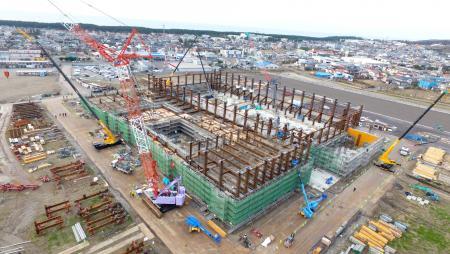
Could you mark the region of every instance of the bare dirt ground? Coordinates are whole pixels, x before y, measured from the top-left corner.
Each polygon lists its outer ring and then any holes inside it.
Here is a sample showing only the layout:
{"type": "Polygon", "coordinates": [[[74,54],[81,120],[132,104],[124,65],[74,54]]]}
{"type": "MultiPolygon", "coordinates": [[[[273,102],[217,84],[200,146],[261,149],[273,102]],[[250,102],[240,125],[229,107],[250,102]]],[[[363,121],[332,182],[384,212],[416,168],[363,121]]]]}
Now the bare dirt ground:
{"type": "Polygon", "coordinates": [[[329,232],[333,232],[346,221],[348,221],[360,208],[377,201],[384,193],[386,187],[391,185],[393,176],[379,170],[376,168],[372,167],[360,177],[346,187],[341,193],[334,195],[330,195],[329,199],[323,203],[315,215],[313,219],[307,221],[298,214],[299,208],[303,206],[301,200],[284,204],[272,213],[270,213],[262,219],[257,222],[253,225],[268,235],[275,234],[277,241],[266,249],[260,246],[256,249],[256,253],[307,253],[316,242],[323,236],[329,232]],[[296,233],[294,245],[287,250],[279,241],[285,239],[292,232],[296,233]],[[357,187],[357,191],[353,192],[353,187],[357,187]]]}
{"type": "MultiPolygon", "coordinates": [[[[63,165],[76,160],[72,157],[60,159],[54,154],[48,156],[45,162],[53,165],[44,169],[40,169],[32,173],[28,172],[32,165],[22,165],[14,156],[8,146],[7,139],[8,135],[5,130],[8,125],[8,119],[11,113],[11,105],[3,104],[1,108],[0,128],[1,132],[0,141],[0,183],[38,184],[39,188],[35,190],[28,190],[20,192],[0,192],[0,245],[4,251],[3,247],[23,242],[31,241],[21,246],[25,248],[26,253],[58,253],[77,244],[70,226],[80,221],[89,237],[89,245],[94,246],[98,243],[104,241],[130,227],[139,220],[126,202],[112,190],[114,202],[119,201],[128,213],[125,222],[119,225],[105,227],[94,235],[88,235],[85,223],[76,212],[73,206],[68,213],[62,212],[58,213],[64,218],[64,225],[62,229],[51,228],[45,231],[44,235],[36,235],[34,221],[46,219],[44,205],[50,205],[68,200],[73,204],[74,200],[80,198],[85,194],[90,194],[105,189],[106,183],[91,162],[81,155],[81,159],[85,161],[89,175],[81,178],[65,181],[58,187],[55,181],[44,183],[38,179],[43,175],[52,178],[49,168],[63,165]],[[100,178],[98,185],[90,185],[94,174],[100,178]]],[[[60,139],[53,141],[46,141],[45,150],[56,150],[61,147],[73,146],[74,142],[70,136],[63,135],[60,139]]],[[[151,250],[155,253],[170,253],[159,239],[154,238],[146,248],[151,250]]],[[[94,198],[85,202],[84,206],[100,202],[94,198]]],[[[46,121],[52,121],[54,114],[46,114],[46,121]]],[[[81,151],[75,147],[76,152],[81,151]]],[[[40,161],[35,165],[44,163],[40,161]]]]}
{"type": "Polygon", "coordinates": [[[8,80],[4,76],[0,77],[0,103],[23,101],[33,99],[32,96],[43,94],[52,94],[60,92],[61,90],[57,82],[59,76],[36,77],[16,76],[13,72],[8,80]]]}
{"type": "Polygon", "coordinates": [[[142,171],[138,170],[132,175],[126,175],[112,169],[110,164],[113,154],[120,148],[115,148],[97,151],[92,147],[93,138],[88,133],[97,126],[94,120],[81,118],[71,111],[64,109],[60,99],[48,99],[45,103],[50,112],[55,112],[59,110],[65,110],[68,114],[68,118],[58,118],[62,126],[70,133],[94,164],[100,169],[112,188],[120,192],[140,218],[149,226],[156,236],[164,242],[172,253],[247,253],[250,251],[245,249],[238,243],[225,238],[220,245],[217,245],[203,233],[189,233],[188,229],[184,221],[187,215],[191,214],[202,219],[198,205],[192,202],[180,209],[177,209],[166,213],[162,219],[158,219],[144,204],[139,198],[130,197],[130,192],[136,184],[140,184],[145,183],[145,178],[142,171]]]}
{"type": "MultiPolygon", "coordinates": [[[[409,230],[400,238],[388,244],[398,250],[398,253],[418,254],[421,253],[438,253],[436,254],[450,253],[450,227],[450,193],[446,191],[442,186],[438,189],[420,182],[406,175],[414,168],[416,161],[403,158],[401,162],[402,166],[398,167],[398,171],[392,185],[385,190],[385,194],[381,197],[379,201],[366,206],[362,209],[362,213],[356,221],[346,229],[343,234],[335,243],[328,253],[339,253],[352,244],[347,238],[351,235],[363,225],[367,225],[369,220],[377,219],[380,214],[386,214],[395,219],[409,224],[409,230]],[[431,205],[423,206],[414,201],[407,200],[404,192],[410,192],[419,197],[425,197],[424,193],[409,187],[413,184],[418,184],[429,187],[440,196],[440,202],[431,202],[431,205]]],[[[411,147],[414,155],[422,153],[427,147],[413,147],[410,143],[406,143],[411,147]]]]}
{"type": "MultiPolygon", "coordinates": [[[[142,172],[137,171],[135,175],[129,176],[112,170],[109,164],[115,149],[110,149],[99,152],[93,150],[91,145],[92,137],[87,133],[96,126],[92,119],[80,119],[75,113],[68,110],[69,117],[58,119],[64,127],[78,142],[82,148],[107,178],[108,182],[124,196],[138,214],[174,253],[224,253],[232,248],[234,253],[243,252],[266,253],[305,253],[327,232],[336,230],[342,223],[348,220],[359,210],[363,207],[375,204],[392,183],[394,176],[378,169],[372,167],[352,182],[349,182],[346,188],[330,196],[312,221],[305,223],[306,220],[298,215],[299,207],[303,205],[300,197],[296,194],[278,207],[242,230],[230,236],[222,242],[221,246],[217,246],[201,234],[189,234],[183,221],[188,214],[193,214],[201,218],[197,207],[193,202],[189,205],[166,214],[164,218],[160,220],[156,219],[142,203],[139,199],[130,197],[129,192],[135,184],[142,183],[144,178],[142,172]],[[245,250],[238,241],[239,235],[244,233],[248,234],[252,241],[254,248],[245,250]],[[279,241],[284,239],[293,231],[297,232],[293,248],[285,249],[279,241]],[[275,235],[275,242],[265,248],[258,246],[263,239],[270,235],[275,235]],[[264,236],[261,240],[251,233],[252,228],[258,229],[264,236]],[[353,193],[354,186],[359,189],[353,193]]],[[[56,99],[46,100],[46,104],[50,111],[64,110],[61,106],[61,102],[56,99]]]]}
{"type": "Polygon", "coordinates": [[[449,253],[450,247],[448,244],[450,240],[450,199],[448,194],[440,195],[442,199],[438,202],[433,202],[427,206],[422,206],[415,202],[406,199],[405,191],[413,192],[417,196],[425,196],[420,191],[416,191],[409,187],[412,184],[418,183],[413,179],[403,176],[396,179],[393,185],[380,200],[374,206],[364,209],[362,214],[356,222],[350,226],[336,242],[328,253],[339,253],[352,244],[347,238],[351,235],[363,225],[367,225],[369,220],[376,220],[380,214],[386,214],[397,220],[401,221],[409,225],[409,229],[402,237],[391,242],[388,245],[398,250],[398,253],[418,254],[425,253],[435,253],[440,254],[449,253]]]}

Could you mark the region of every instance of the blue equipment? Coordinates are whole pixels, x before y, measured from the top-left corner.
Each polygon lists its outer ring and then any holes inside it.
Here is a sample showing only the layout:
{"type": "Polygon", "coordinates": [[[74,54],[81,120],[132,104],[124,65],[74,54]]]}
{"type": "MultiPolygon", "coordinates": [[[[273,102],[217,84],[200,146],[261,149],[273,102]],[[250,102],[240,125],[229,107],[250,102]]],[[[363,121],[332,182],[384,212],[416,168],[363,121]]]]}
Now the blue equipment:
{"type": "Polygon", "coordinates": [[[220,235],[216,234],[214,235],[204,227],[203,226],[200,222],[195,216],[189,215],[188,217],[187,215],[185,222],[189,227],[190,232],[196,231],[198,232],[202,231],[204,233],[209,237],[214,240],[215,243],[218,244],[221,242],[221,238],[220,235]]]}
{"type": "Polygon", "coordinates": [[[322,193],[321,197],[317,199],[310,202],[303,183],[300,178],[300,185],[304,198],[305,203],[305,207],[302,208],[300,212],[304,216],[308,219],[310,219],[313,217],[314,213],[321,202],[327,198],[327,195],[324,193],[322,193]]]}

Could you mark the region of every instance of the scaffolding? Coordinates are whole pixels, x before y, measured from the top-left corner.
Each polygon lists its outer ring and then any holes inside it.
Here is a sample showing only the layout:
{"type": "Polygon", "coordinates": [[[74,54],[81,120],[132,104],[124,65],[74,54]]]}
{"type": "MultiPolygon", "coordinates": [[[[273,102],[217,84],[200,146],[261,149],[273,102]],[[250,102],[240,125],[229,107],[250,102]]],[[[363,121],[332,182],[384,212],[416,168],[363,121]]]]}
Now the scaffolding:
{"type": "Polygon", "coordinates": [[[363,146],[358,148],[349,148],[342,145],[346,140],[350,139],[353,144],[353,139],[346,134],[342,134],[342,135],[326,143],[323,143],[319,145],[315,145],[311,147],[311,154],[315,159],[314,166],[323,169],[330,171],[340,176],[346,176],[353,172],[357,169],[366,166],[374,157],[380,153],[383,147],[383,139],[380,138],[371,143],[367,143],[363,146]]]}
{"type": "MultiPolygon", "coordinates": [[[[286,88],[279,90],[280,98],[272,98],[267,85],[249,78],[227,73],[215,72],[206,75],[198,74],[161,78],[147,76],[147,86],[141,84],[139,88],[143,97],[151,98],[148,124],[146,125],[148,136],[157,137],[157,141],[149,140],[153,157],[157,162],[160,173],[170,177],[182,176],[185,187],[192,196],[206,205],[208,210],[228,226],[231,231],[245,224],[274,207],[291,195],[299,185],[301,175],[303,182],[308,185],[313,167],[319,165],[325,169],[330,166],[332,171],[346,173],[345,169],[352,171],[358,167],[351,164],[357,160],[343,160],[336,150],[325,145],[331,143],[353,126],[357,126],[363,107],[351,107],[350,103],[342,104],[335,99],[286,88]],[[211,87],[216,96],[210,99],[203,90],[206,79],[212,80],[211,87]],[[155,117],[155,107],[172,113],[155,117]],[[294,161],[299,163],[294,167],[294,161]]],[[[123,99],[113,94],[108,96],[91,98],[89,102],[97,115],[116,134],[129,144],[134,145],[135,141],[124,114],[120,110],[123,106],[123,99]]]]}
{"type": "MultiPolygon", "coordinates": [[[[217,187],[207,177],[191,168],[183,159],[166,151],[161,145],[156,142],[151,141],[151,151],[161,173],[167,176],[181,176],[183,180],[183,185],[187,188],[188,192],[206,204],[210,212],[231,228],[235,228],[251,220],[268,209],[270,205],[280,200],[289,193],[293,192],[299,185],[299,175],[301,175],[303,183],[309,183],[315,159],[310,157],[307,163],[296,167],[267,182],[260,188],[254,192],[240,199],[236,199],[227,195],[217,187]],[[171,167],[172,161],[174,166],[171,167]]],[[[124,140],[130,144],[134,144],[133,136],[125,120],[122,118],[108,113],[91,104],[91,106],[100,119],[105,122],[112,131],[121,135],[124,140]]]]}

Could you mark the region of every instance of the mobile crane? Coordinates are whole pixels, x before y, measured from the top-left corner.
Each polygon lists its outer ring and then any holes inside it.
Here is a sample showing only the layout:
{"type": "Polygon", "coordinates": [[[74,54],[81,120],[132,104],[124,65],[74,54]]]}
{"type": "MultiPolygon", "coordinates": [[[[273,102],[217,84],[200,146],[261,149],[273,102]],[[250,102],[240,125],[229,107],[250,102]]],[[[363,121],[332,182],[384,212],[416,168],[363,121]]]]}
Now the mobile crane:
{"type": "Polygon", "coordinates": [[[326,193],[322,193],[320,197],[315,200],[309,200],[308,196],[301,178],[300,179],[300,188],[303,194],[304,198],[305,206],[300,210],[300,214],[304,216],[305,218],[310,219],[312,218],[318,207],[320,203],[326,199],[328,197],[326,193]]]}
{"type": "MultiPolygon", "coordinates": [[[[152,59],[150,49],[146,44],[143,38],[138,31],[133,27],[120,51],[99,42],[77,23],[74,22],[71,17],[60,8],[52,1],[47,0],[64,16],[71,21],[63,22],[62,25],[92,49],[99,53],[105,61],[109,62],[114,68],[121,85],[121,95],[125,100],[128,113],[128,121],[134,137],[137,146],[145,176],[149,187],[144,192],[145,194],[142,200],[160,219],[161,212],[164,212],[176,206],[182,206],[185,198],[185,190],[181,183],[181,178],[176,180],[169,184],[169,188],[175,184],[177,188],[176,192],[166,188],[159,190],[159,176],[156,168],[158,163],[154,159],[150,147],[150,141],[147,136],[148,134],[145,128],[142,113],[140,106],[140,97],[138,91],[138,83],[130,68],[131,60],[136,59],[152,59]],[[128,50],[132,42],[133,38],[137,38],[148,54],[129,53],[128,50]]],[[[85,3],[90,7],[113,19],[123,25],[127,25],[117,19],[90,4],[85,3]]],[[[172,74],[176,72],[179,66],[196,40],[196,37],[179,62],[172,74]]],[[[158,136],[152,136],[153,140],[157,140],[158,136]]],[[[202,64],[203,71],[206,77],[206,74],[202,64]]]]}
{"type": "Polygon", "coordinates": [[[89,104],[72,82],[62,70],[60,66],[56,62],[46,49],[40,44],[38,40],[34,38],[23,30],[21,28],[16,30],[22,35],[29,41],[36,44],[48,58],[65,80],[71,87],[79,97],[82,102],[86,105],[86,107],[92,114],[96,119],[98,123],[101,127],[106,136],[102,142],[96,142],[92,145],[98,150],[117,145],[122,143],[122,140],[115,136],[112,132],[100,118],[96,114],[89,104]]]}
{"type": "Polygon", "coordinates": [[[428,108],[414,121],[402,135],[398,138],[385,150],[374,164],[375,165],[383,169],[387,170],[391,172],[394,172],[393,167],[396,165],[401,165],[394,160],[391,160],[389,157],[390,154],[396,146],[414,127],[439,101],[449,92],[448,90],[444,90],[432,104],[430,104],[428,108]]]}

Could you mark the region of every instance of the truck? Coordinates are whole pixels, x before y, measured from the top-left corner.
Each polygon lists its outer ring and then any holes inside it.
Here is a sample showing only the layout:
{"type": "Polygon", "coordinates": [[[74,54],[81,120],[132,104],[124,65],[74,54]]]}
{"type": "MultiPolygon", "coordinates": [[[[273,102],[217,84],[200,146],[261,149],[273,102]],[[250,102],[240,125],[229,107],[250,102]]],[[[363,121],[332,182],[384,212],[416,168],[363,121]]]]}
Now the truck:
{"type": "Polygon", "coordinates": [[[411,153],[409,148],[404,146],[403,145],[399,151],[400,155],[405,156],[411,155],[409,154],[411,153]]]}
{"type": "Polygon", "coordinates": [[[131,164],[119,159],[116,159],[111,162],[111,164],[112,168],[126,174],[132,174],[134,170],[133,169],[130,165],[131,164]]]}
{"type": "Polygon", "coordinates": [[[330,237],[330,233],[327,233],[329,234],[323,236],[319,241],[314,244],[308,253],[309,254],[317,254],[326,253],[330,246],[332,242],[332,237],[330,237]]]}

